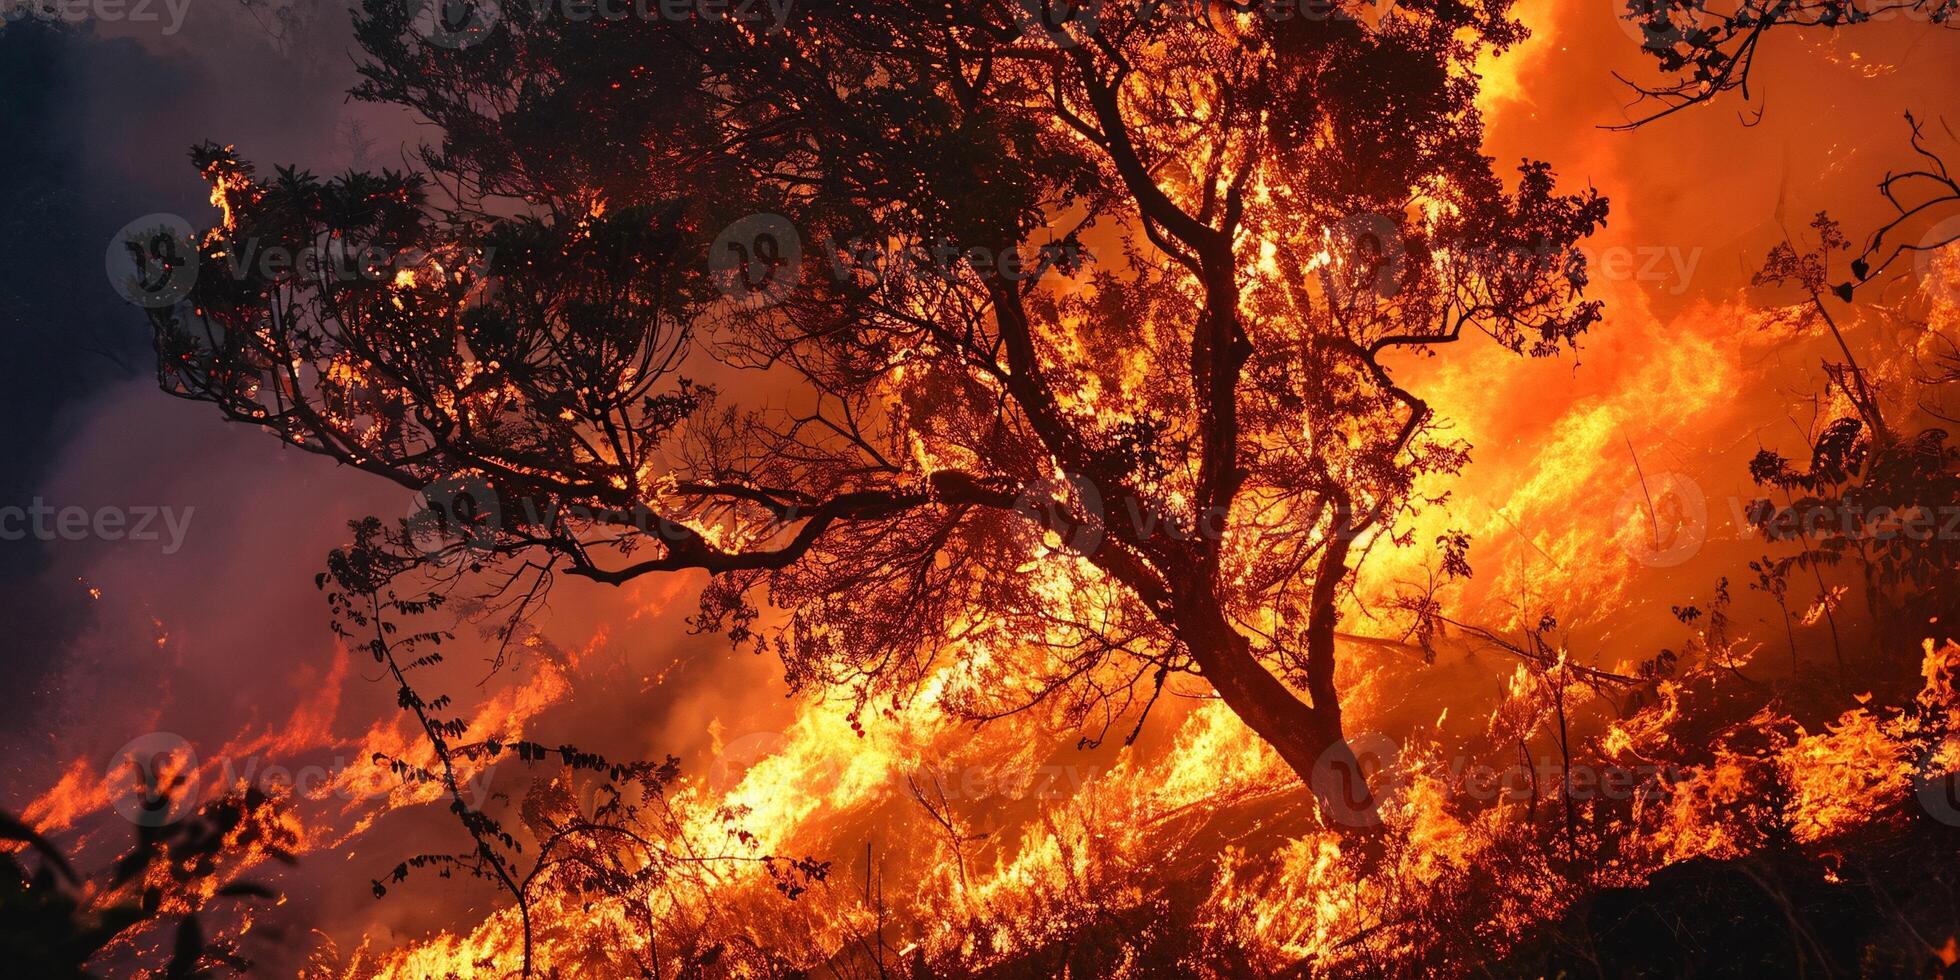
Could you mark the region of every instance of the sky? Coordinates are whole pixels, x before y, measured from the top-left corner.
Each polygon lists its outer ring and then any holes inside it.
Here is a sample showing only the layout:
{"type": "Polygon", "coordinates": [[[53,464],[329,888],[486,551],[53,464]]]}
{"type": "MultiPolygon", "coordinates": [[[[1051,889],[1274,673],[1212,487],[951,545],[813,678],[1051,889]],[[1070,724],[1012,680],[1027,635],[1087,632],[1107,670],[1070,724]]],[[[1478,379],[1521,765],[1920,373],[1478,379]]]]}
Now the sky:
{"type": "MultiPolygon", "coordinates": [[[[0,416],[0,506],[166,508],[185,521],[181,541],[0,540],[0,808],[22,809],[79,758],[102,766],[131,738],[168,731],[212,752],[242,731],[286,731],[305,700],[331,696],[321,763],[392,712],[393,690],[336,653],[313,577],[353,517],[406,515],[412,502],[398,489],[338,468],[156,389],[144,319],[109,288],[102,257],[118,228],[143,215],[171,212],[207,224],[210,211],[186,150],[201,139],[232,144],[262,167],[289,162],[320,173],[399,164],[426,131],[397,110],[356,104],[343,95],[354,79],[346,15],[335,3],[249,9],[227,0],[191,0],[179,29],[117,21],[57,29],[26,21],[0,26],[0,180],[10,202],[0,212],[0,416]]],[[[1538,36],[1488,69],[1491,155],[1550,159],[1567,186],[1595,186],[1614,201],[1609,226],[1594,242],[1609,316],[1578,357],[1527,363],[1488,353],[1419,368],[1442,394],[1437,403],[1479,446],[1462,504],[1492,551],[1475,600],[1493,610],[1532,577],[1530,552],[1573,563],[1560,544],[1611,520],[1633,472],[1624,455],[1693,481],[1710,500],[1709,553],[1679,565],[1606,564],[1595,578],[1563,566],[1567,609],[1630,592],[1658,604],[1707,593],[1719,563],[1742,553],[1721,500],[1748,492],[1742,462],[1760,446],[1793,446],[1787,414],[1814,385],[1815,357],[1746,328],[1739,310],[1767,300],[1745,288],[1765,249],[1825,207],[1862,230],[1882,214],[1874,184],[1906,158],[1904,110],[1936,116],[1960,89],[1960,35],[1883,23],[1837,39],[1778,38],[1759,65],[1761,122],[1746,126],[1736,98],[1627,134],[1600,128],[1624,121],[1628,91],[1611,74],[1644,67],[1613,0],[1533,0],[1520,8],[1538,36]],[[1598,485],[1578,489],[1558,481],[1564,459],[1578,452],[1598,485]],[[1745,382],[1760,395],[1746,404],[1725,388],[1745,382]]],[[[617,590],[574,582],[561,589],[545,622],[551,648],[573,663],[570,700],[551,710],[563,729],[607,742],[610,751],[713,765],[713,745],[766,738],[791,717],[779,665],[687,633],[688,583],[660,580],[617,590]]],[[[284,926],[327,931],[344,944],[380,926],[410,932],[447,913],[423,903],[373,904],[366,879],[412,842],[440,842],[441,826],[409,815],[300,869],[284,926]]],[[[486,698],[534,683],[538,665],[522,663],[498,676],[455,676],[459,689],[486,698]]],[[[1636,630],[1596,616],[1590,627],[1607,644],[1636,630]]]]}

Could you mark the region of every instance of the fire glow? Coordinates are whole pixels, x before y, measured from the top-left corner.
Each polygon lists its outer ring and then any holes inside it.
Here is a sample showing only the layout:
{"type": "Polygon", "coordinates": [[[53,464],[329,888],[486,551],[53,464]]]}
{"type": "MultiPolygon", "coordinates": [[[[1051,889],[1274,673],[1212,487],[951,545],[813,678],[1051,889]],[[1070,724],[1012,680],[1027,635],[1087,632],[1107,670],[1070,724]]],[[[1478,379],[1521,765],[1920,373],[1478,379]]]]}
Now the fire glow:
{"type": "MultiPolygon", "coordinates": [[[[131,794],[174,821],[220,813],[212,855],[169,837],[139,875],[73,885],[84,910],[147,901],[145,918],[96,954],[114,969],[168,954],[171,922],[200,921],[191,959],[214,970],[250,955],[267,921],[311,923],[262,886],[330,869],[371,882],[374,905],[320,916],[282,967],[309,978],[538,977],[1457,976],[1631,970],[1612,932],[1691,891],[1768,920],[1782,967],[1923,975],[1956,962],[1954,909],[1893,907],[1918,890],[1882,876],[1951,858],[1960,829],[1960,646],[1946,628],[1960,545],[1904,526],[1954,504],[1960,461],[1946,445],[1960,252],[1935,238],[1908,254],[1822,216],[1797,222],[1725,297],[1681,302],[1702,254],[1610,238],[1610,185],[1490,160],[1535,106],[1521,70],[1562,43],[1550,4],[1343,6],[1288,19],[1221,5],[1103,5],[1092,20],[1016,4],[817,11],[765,33],[736,22],[564,21],[517,8],[462,40],[409,25],[407,4],[371,0],[362,24],[371,99],[410,107],[448,138],[422,174],[263,175],[232,145],[193,152],[213,205],[190,298],[151,309],[164,391],[417,495],[406,511],[355,522],[319,577],[337,650],[295,700],[215,744],[71,758],[21,807],[20,856],[45,837],[85,855],[119,849],[131,794]],[[414,256],[376,275],[334,278],[225,261],[246,239],[414,256]],[[841,241],[895,254],[950,241],[952,259],[870,274],[841,241]],[[1845,903],[1877,910],[1840,938],[1805,931],[1845,903]],[[541,111],[591,123],[589,141],[539,122],[541,111]],[[1002,276],[1012,253],[1042,274],[1002,276]]],[[[1744,102],[1735,34],[1656,33],[1631,49],[1664,73],[1637,104],[1668,125],[1737,126],[1710,103],[1744,102]]],[[[1889,127],[1903,151],[1944,176],[1932,131],[1889,127]]],[[[1658,971],[1711,962],[1662,951],[1658,971]]]]}

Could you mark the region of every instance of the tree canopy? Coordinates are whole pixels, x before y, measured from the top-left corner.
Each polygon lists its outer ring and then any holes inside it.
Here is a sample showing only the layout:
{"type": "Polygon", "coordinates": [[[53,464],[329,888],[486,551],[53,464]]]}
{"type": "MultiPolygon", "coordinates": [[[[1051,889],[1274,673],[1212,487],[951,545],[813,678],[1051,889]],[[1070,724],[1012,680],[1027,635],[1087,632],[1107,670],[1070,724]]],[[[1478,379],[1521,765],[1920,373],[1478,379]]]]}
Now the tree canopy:
{"type": "MultiPolygon", "coordinates": [[[[234,148],[206,145],[193,152],[222,220],[195,240],[197,279],[184,301],[151,309],[164,389],[432,498],[437,506],[336,557],[330,573],[357,591],[378,547],[484,583],[511,634],[561,575],[615,584],[662,572],[706,572],[697,624],[776,651],[792,685],[847,693],[861,711],[885,710],[929,690],[957,716],[982,721],[1046,702],[1083,727],[1088,740],[1132,732],[1174,675],[1200,677],[1304,778],[1332,816],[1366,823],[1372,799],[1342,732],[1335,629],[1355,566],[1371,548],[1403,544],[1422,478],[1456,471],[1468,453],[1384,359],[1479,337],[1530,357],[1558,354],[1600,319],[1576,243],[1604,222],[1607,204],[1594,192],[1562,193],[1547,163],[1501,166],[1483,153],[1475,59],[1524,37],[1505,0],[1267,5],[1124,3],[1069,8],[1008,0],[798,4],[780,26],[730,16],[571,18],[558,5],[508,1],[481,32],[435,44],[406,0],[366,0],[357,20],[364,99],[410,107],[440,134],[403,173],[260,173],[234,148]]],[[[1439,542],[1446,574],[1468,574],[1464,537],[1439,542]]]]}

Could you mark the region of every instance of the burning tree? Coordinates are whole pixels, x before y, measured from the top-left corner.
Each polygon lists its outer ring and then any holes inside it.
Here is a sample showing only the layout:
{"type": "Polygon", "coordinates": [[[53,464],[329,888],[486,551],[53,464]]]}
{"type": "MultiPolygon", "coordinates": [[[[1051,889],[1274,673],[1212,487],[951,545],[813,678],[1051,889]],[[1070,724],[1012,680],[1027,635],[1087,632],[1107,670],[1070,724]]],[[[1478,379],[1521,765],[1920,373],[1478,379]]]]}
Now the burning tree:
{"type": "MultiPolygon", "coordinates": [[[[1597,193],[1559,194],[1549,166],[1527,160],[1511,180],[1483,153],[1475,59],[1523,38],[1505,3],[1306,3],[1282,16],[1254,5],[809,4],[781,25],[729,17],[576,19],[554,6],[513,2],[463,25],[417,23],[404,0],[366,0],[356,31],[367,58],[356,97],[412,108],[443,134],[408,173],[259,174],[229,147],[194,151],[223,219],[167,270],[198,273],[186,297],[151,310],[164,389],[429,497],[432,506],[336,558],[335,570],[373,566],[374,548],[483,585],[508,643],[561,574],[615,585],[658,573],[706,573],[697,625],[779,653],[790,684],[846,692],[861,714],[930,692],[959,717],[981,721],[1048,704],[1101,740],[1117,724],[1135,730],[1176,674],[1199,678],[1277,751],[1337,819],[1369,824],[1373,797],[1343,733],[1335,635],[1355,568],[1373,548],[1410,544],[1405,522],[1467,458],[1421,397],[1398,381],[1395,358],[1427,356],[1477,333],[1525,356],[1554,356],[1600,318],[1575,244],[1605,220],[1597,193]]],[[[1468,574],[1465,537],[1438,541],[1444,574],[1468,574]]]]}

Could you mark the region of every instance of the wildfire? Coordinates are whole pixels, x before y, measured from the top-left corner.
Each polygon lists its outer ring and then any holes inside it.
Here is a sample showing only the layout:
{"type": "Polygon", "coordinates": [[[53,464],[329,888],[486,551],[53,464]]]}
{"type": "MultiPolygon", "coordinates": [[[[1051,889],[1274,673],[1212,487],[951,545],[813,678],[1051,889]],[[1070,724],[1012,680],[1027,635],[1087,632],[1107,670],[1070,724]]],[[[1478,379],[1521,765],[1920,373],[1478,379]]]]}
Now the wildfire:
{"type": "MultiPolygon", "coordinates": [[[[1277,135],[1276,107],[1237,105],[1236,83],[1282,57],[1242,9],[1190,40],[1141,52],[1174,68],[1051,96],[1070,111],[1013,139],[1134,154],[1097,110],[1149,120],[1175,150],[1068,177],[1067,194],[1016,203],[1019,224],[1051,232],[1124,181],[1156,181],[1137,209],[1074,230],[1136,261],[1136,283],[1085,271],[979,294],[968,335],[857,344],[872,328],[835,310],[882,294],[841,272],[805,305],[742,311],[709,372],[819,360],[851,383],[723,410],[706,382],[653,393],[689,342],[651,342],[678,301],[641,260],[576,266],[625,237],[665,262],[698,216],[654,220],[634,194],[573,184],[567,211],[508,231],[523,270],[492,284],[460,239],[345,293],[358,299],[227,333],[197,319],[213,368],[195,394],[294,443],[412,486],[443,466],[511,505],[494,527],[429,561],[414,518],[365,521],[317,581],[339,617],[333,661],[297,679],[307,695],[199,750],[181,738],[65,760],[20,814],[27,828],[99,850],[134,792],[148,807],[251,801],[201,852],[169,848],[137,878],[82,890],[89,909],[135,898],[168,915],[197,916],[260,878],[346,871],[389,910],[321,924],[301,975],[315,979],[541,976],[1398,976],[1496,973],[1612,910],[1600,897],[1778,862],[1809,862],[1821,887],[1861,887],[1854,856],[1960,822],[1933,794],[1960,773],[1960,650],[1937,615],[1885,605],[1930,546],[1759,535],[1764,510],[1814,508],[1832,489],[1828,437],[1856,429],[1855,456],[1902,445],[1856,392],[1869,381],[1894,419],[1945,419],[1922,395],[1960,375],[1953,290],[1910,297],[1922,333],[1842,366],[1818,308],[1737,290],[1661,310],[1643,285],[1600,277],[1616,319],[1572,361],[1515,356],[1560,351],[1559,323],[1479,325],[1501,343],[1432,360],[1434,335],[1347,334],[1341,307],[1368,261],[1320,203],[1249,162],[1272,139],[1327,151],[1332,128],[1277,135]],[[791,688],[701,709],[673,691],[715,657],[680,636],[682,622],[780,656],[791,688]],[[610,580],[591,554],[607,549],[626,566],[695,577],[665,590],[567,593],[636,627],[557,648],[587,607],[558,618],[543,597],[557,576],[610,580]],[[1174,546],[1117,525],[1139,500],[1172,517],[1225,521],[1196,575],[1123,574],[1174,546]],[[871,555],[911,534],[922,501],[949,514],[924,558],[895,569],[803,540],[848,526],[871,555]],[[1168,622],[1194,607],[1259,671],[1241,685],[1168,622]],[[945,639],[923,652],[887,575],[972,601],[924,609],[945,639]],[[1288,751],[1285,701],[1334,726],[1311,751],[1288,751]],[[1277,382],[1211,403],[1203,384],[1224,364],[1277,382]],[[1223,415],[1245,430],[1243,455],[1209,470],[1203,450],[1223,415]],[[1808,456],[1771,473],[1788,432],[1761,423],[1769,391],[1808,456]],[[454,601],[477,636],[406,625],[454,601]],[[1829,385],[1785,399],[1797,359],[1809,379],[1822,349],[1829,385]],[[875,625],[805,615],[825,604],[892,614],[875,625]],[[602,756],[548,734],[565,728],[610,739],[602,756]],[[1230,587],[1211,605],[1186,594],[1207,575],[1230,587]],[[500,576],[484,595],[458,601],[466,574],[500,576]],[[433,672],[456,697],[423,691],[407,670],[433,672]],[[808,662],[791,653],[827,643],[842,653],[808,662]],[[1136,492],[1098,500],[1094,480],[1136,492]],[[311,765],[319,780],[267,780],[311,765]],[[381,718],[354,704],[380,690],[381,718]],[[779,415],[789,434],[758,449],[779,415]]],[[[1356,176],[1393,234],[1424,240],[1464,222],[1529,225],[1566,202],[1435,173],[1412,188],[1356,176]]],[[[1558,41],[1460,26],[1432,37],[1438,74],[1493,118],[1537,117],[1527,66],[1558,41]]],[[[202,167],[224,242],[273,191],[226,148],[202,167]]],[[[954,119],[929,154],[976,170],[959,181],[1009,183],[954,138],[994,125],[930,86],[909,95],[954,119]]],[[[910,328],[963,301],[950,276],[880,311],[910,328]]],[[[1448,280],[1477,250],[1425,240],[1410,281],[1448,280]]],[[[1390,325],[1451,314],[1370,282],[1390,325]]],[[[762,131],[773,169],[831,152],[762,131]]],[[[261,912],[236,911],[209,928],[232,940],[263,931],[261,912]]],[[[423,186],[391,175],[389,201],[412,226],[423,186]]],[[[1953,966],[1960,943],[1942,928],[1910,952],[1953,966]]],[[[1952,469],[1939,438],[1887,463],[1952,469]]],[[[1928,280],[1960,278],[1960,249],[1924,258],[1928,280]]],[[[773,232],[726,251],[757,267],[773,232]]],[[[1503,294],[1500,270],[1450,284],[1503,294]]],[[[1017,99],[1051,97],[1040,73],[1020,79],[1017,99]]],[[[876,102],[906,80],[875,67],[876,102]]],[[[1099,57],[1068,44],[1054,65],[1099,57]]],[[[1580,203],[1565,232],[1598,220],[1580,203]]],[[[853,158],[825,180],[860,180],[853,158]]]]}

